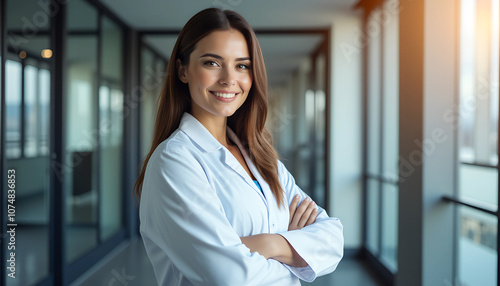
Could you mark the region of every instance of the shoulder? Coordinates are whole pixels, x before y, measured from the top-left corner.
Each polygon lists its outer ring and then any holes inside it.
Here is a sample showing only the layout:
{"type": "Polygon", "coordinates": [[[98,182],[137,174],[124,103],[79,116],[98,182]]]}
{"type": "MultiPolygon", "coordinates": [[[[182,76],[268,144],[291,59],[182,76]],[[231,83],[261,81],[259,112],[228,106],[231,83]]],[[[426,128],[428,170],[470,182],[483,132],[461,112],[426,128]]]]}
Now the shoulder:
{"type": "Polygon", "coordinates": [[[289,174],[289,172],[286,167],[282,161],[278,159],[277,162],[278,174],[280,178],[289,174]]]}
{"type": "Polygon", "coordinates": [[[278,174],[279,180],[282,186],[285,190],[288,189],[294,185],[295,185],[295,180],[293,176],[286,167],[284,163],[280,160],[277,160],[278,174]]]}

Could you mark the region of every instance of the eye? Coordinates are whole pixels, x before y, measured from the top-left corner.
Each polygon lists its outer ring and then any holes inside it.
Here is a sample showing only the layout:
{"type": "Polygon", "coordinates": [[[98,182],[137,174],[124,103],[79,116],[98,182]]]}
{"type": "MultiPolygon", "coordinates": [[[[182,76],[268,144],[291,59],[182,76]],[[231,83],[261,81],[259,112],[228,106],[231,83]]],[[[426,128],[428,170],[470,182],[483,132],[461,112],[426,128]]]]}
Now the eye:
{"type": "Polygon", "coordinates": [[[237,67],[239,69],[241,69],[245,70],[250,69],[250,66],[246,64],[238,64],[237,67]]]}
{"type": "Polygon", "coordinates": [[[205,64],[203,65],[211,67],[215,67],[219,66],[217,62],[210,60],[203,63],[205,64]]]}

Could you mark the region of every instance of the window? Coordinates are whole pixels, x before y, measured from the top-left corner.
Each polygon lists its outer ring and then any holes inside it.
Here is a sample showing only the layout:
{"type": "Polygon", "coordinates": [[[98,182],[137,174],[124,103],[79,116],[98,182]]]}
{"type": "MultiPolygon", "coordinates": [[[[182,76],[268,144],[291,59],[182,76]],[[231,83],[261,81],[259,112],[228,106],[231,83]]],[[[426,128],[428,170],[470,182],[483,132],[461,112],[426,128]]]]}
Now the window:
{"type": "Polygon", "coordinates": [[[367,40],[367,70],[366,127],[366,150],[365,193],[366,205],[365,228],[366,237],[365,246],[368,251],[380,261],[385,268],[393,274],[397,273],[398,227],[398,128],[398,110],[399,86],[398,70],[399,60],[398,47],[399,43],[398,26],[398,15],[392,13],[388,6],[394,7],[394,1],[386,1],[380,6],[371,11],[365,25],[367,40]]]}
{"type": "Polygon", "coordinates": [[[121,229],[122,225],[122,186],[121,182],[123,159],[122,153],[123,133],[123,96],[123,55],[122,51],[123,41],[123,36],[122,29],[107,17],[103,16],[101,19],[102,26],[100,52],[101,50],[101,80],[99,88],[99,104],[100,152],[100,216],[100,236],[103,241],[115,234],[121,229]]]}
{"type": "Polygon", "coordinates": [[[6,82],[6,96],[5,100],[6,108],[6,156],[8,159],[21,157],[21,119],[22,85],[22,64],[19,62],[11,60],[7,60],[5,65],[6,71],[5,75],[6,77],[5,84],[6,82]]]}
{"type": "Polygon", "coordinates": [[[144,158],[149,152],[152,143],[156,112],[157,101],[160,94],[167,67],[166,54],[171,55],[169,48],[173,48],[176,38],[172,36],[145,36],[142,43],[141,56],[141,69],[139,81],[141,85],[140,114],[141,114],[140,122],[141,126],[140,137],[141,158],[144,158]],[[159,42],[164,43],[165,49],[162,54],[156,51],[152,46],[158,46],[159,42]]]}
{"type": "Polygon", "coordinates": [[[456,213],[457,235],[455,247],[457,260],[455,267],[458,285],[497,285],[498,275],[497,271],[498,257],[498,216],[496,212],[498,208],[498,133],[499,39],[499,0],[462,0],[460,20],[460,57],[459,130],[459,146],[458,189],[455,200],[460,204],[456,213]]]}
{"type": "Polygon", "coordinates": [[[31,158],[41,156],[46,156],[48,153],[48,139],[50,80],[50,73],[48,70],[48,64],[34,59],[28,59],[23,61],[11,60],[6,60],[6,113],[7,117],[6,150],[7,159],[31,158]]]}
{"type": "Polygon", "coordinates": [[[25,65],[24,70],[24,139],[24,157],[47,156],[49,147],[47,141],[49,126],[49,119],[50,81],[50,72],[46,69],[39,68],[33,65],[25,65]]]}

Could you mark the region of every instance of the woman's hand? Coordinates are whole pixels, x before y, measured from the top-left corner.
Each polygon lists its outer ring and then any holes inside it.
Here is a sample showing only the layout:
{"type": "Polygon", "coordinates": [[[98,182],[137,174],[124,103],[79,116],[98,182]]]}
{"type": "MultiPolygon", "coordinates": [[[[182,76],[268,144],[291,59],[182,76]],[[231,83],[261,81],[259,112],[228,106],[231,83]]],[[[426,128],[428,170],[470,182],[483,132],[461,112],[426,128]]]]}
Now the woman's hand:
{"type": "Polygon", "coordinates": [[[289,208],[290,214],[290,218],[288,230],[300,229],[315,222],[318,214],[317,208],[315,203],[308,197],[297,207],[300,197],[299,195],[296,195],[293,200],[289,208]]]}

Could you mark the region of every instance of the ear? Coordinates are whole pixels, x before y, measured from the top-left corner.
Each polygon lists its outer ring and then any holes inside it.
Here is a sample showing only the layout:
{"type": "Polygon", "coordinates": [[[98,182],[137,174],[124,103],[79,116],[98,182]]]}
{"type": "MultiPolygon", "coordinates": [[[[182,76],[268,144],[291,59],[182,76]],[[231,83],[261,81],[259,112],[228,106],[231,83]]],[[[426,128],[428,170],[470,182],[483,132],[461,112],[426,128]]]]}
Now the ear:
{"type": "Polygon", "coordinates": [[[187,71],[187,67],[182,65],[182,64],[180,60],[181,59],[177,59],[176,63],[177,73],[179,78],[183,83],[187,83],[188,82],[187,71]]]}

